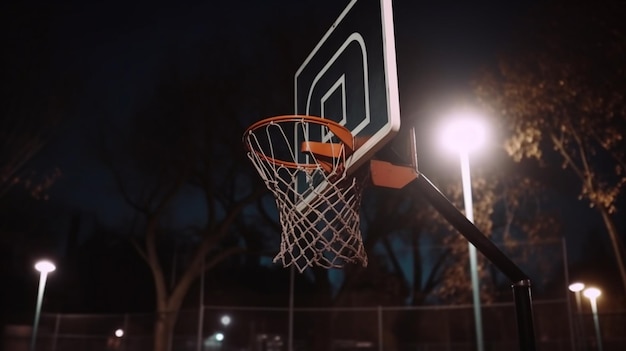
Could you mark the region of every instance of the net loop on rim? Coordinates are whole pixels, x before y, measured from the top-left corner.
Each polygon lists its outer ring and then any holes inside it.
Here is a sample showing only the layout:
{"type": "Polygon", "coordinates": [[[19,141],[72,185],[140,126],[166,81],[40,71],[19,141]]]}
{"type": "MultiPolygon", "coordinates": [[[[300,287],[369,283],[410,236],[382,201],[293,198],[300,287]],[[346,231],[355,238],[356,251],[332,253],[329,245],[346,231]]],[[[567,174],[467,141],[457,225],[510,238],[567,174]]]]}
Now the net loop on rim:
{"type": "Polygon", "coordinates": [[[362,189],[356,177],[347,175],[346,160],[355,150],[354,138],[348,129],[331,120],[313,116],[290,115],[269,118],[258,122],[249,127],[244,134],[243,141],[248,150],[248,156],[267,187],[275,196],[282,232],[279,252],[274,258],[274,262],[281,262],[285,267],[293,265],[302,273],[307,267],[341,268],[347,263],[360,263],[367,266],[367,257],[362,242],[359,213],[362,189]]]}

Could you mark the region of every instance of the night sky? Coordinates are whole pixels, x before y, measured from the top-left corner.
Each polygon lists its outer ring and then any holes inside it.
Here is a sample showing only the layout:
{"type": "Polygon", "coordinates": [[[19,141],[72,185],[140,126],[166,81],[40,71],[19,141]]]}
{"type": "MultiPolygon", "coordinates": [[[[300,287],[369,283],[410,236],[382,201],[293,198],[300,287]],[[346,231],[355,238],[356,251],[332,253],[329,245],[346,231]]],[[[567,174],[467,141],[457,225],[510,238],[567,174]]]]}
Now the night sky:
{"type": "MultiPolygon", "coordinates": [[[[62,257],[68,249],[65,242],[75,214],[114,225],[127,215],[128,209],[115,192],[111,173],[95,156],[99,130],[108,126],[123,128],[135,111],[151,95],[160,70],[173,61],[193,67],[199,64],[197,53],[208,48],[215,55],[242,55],[246,61],[261,56],[265,58],[277,54],[264,50],[264,44],[272,39],[264,36],[268,28],[286,32],[294,42],[294,57],[303,59],[346,4],[346,0],[306,1],[271,0],[265,1],[184,1],[171,2],[134,1],[74,1],[11,2],[0,5],[5,62],[2,73],[8,75],[15,70],[37,73],[29,83],[19,86],[26,94],[38,84],[50,87],[63,86],[72,91],[69,119],[28,167],[44,172],[59,168],[63,174],[48,192],[49,200],[41,202],[22,201],[48,220],[48,248],[40,250],[62,257]],[[239,48],[236,53],[222,49],[225,42],[239,48]]],[[[505,2],[426,4],[409,0],[394,1],[401,102],[403,121],[411,121],[421,128],[420,155],[424,170],[455,166],[456,159],[443,158],[428,147],[433,111],[458,98],[467,87],[467,81],[479,66],[494,64],[496,51],[505,45],[520,22],[537,5],[533,2],[510,4],[505,2]]],[[[592,221],[571,225],[577,232],[566,233],[572,257],[579,257],[581,239],[597,228],[597,223],[592,221]]],[[[570,204],[570,218],[579,218],[587,212],[585,203],[570,204]]],[[[34,282],[21,290],[34,296],[35,276],[33,272],[23,280],[34,282]]],[[[294,72],[281,71],[279,67],[268,67],[277,77],[290,79],[294,72]]],[[[89,224],[82,224],[80,235],[89,236],[89,224]]],[[[285,106],[292,106],[293,95],[288,95],[285,106]]]]}
{"type": "MultiPolygon", "coordinates": [[[[17,46],[14,64],[27,65],[23,57],[45,55],[49,80],[58,80],[69,76],[77,90],[72,107],[72,121],[59,131],[36,160],[46,167],[60,167],[65,175],[51,191],[52,199],[68,206],[79,206],[84,212],[93,212],[106,220],[115,221],[118,217],[106,184],[110,179],[93,155],[93,139],[103,125],[114,124],[127,119],[152,91],[159,70],[175,55],[182,62],[194,62],[194,51],[224,39],[243,47],[249,45],[252,50],[260,50],[254,42],[269,39],[257,37],[265,27],[276,26],[293,31],[297,41],[298,32],[308,29],[323,33],[348,1],[300,1],[297,5],[292,1],[203,2],[199,1],[168,3],[156,2],[98,2],[66,1],[52,5],[43,3],[36,6],[14,5],[14,12],[19,14],[9,22],[9,44],[17,46]],[[288,28],[299,21],[307,21],[299,28],[288,28]],[[321,17],[319,21],[312,20],[310,14],[321,17]]],[[[492,59],[497,47],[506,37],[507,30],[525,8],[519,5],[462,5],[449,6],[419,5],[398,1],[395,5],[397,46],[402,105],[408,106],[408,114],[421,108],[413,106],[411,97],[404,98],[407,88],[428,86],[427,93],[443,101],[465,87],[465,79],[472,73],[472,69],[492,59]]],[[[230,55],[218,47],[213,48],[217,55],[230,55]]],[[[314,44],[297,42],[307,51],[314,44]]],[[[309,51],[294,54],[305,56],[309,51]]],[[[294,72],[280,72],[290,76],[294,72]]],[[[255,51],[248,59],[254,59],[255,51]]]]}

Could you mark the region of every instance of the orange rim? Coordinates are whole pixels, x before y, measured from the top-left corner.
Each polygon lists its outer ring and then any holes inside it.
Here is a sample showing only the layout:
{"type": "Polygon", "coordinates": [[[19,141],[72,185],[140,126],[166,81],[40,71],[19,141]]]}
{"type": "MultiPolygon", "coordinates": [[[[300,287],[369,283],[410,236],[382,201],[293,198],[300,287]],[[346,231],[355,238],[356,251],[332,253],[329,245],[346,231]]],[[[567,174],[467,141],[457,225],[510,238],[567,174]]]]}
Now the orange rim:
{"type": "MultiPolygon", "coordinates": [[[[354,139],[350,131],[342,125],[334,121],[315,116],[301,115],[282,115],[264,119],[255,123],[245,130],[244,136],[248,136],[258,129],[273,123],[290,122],[296,122],[300,121],[324,126],[328,127],[333,134],[338,137],[344,147],[346,147],[346,157],[354,152],[355,144],[354,139]]],[[[290,168],[296,168],[315,169],[321,166],[328,171],[330,170],[326,162],[316,163],[297,163],[273,158],[258,150],[251,147],[249,143],[245,142],[246,146],[250,152],[253,152],[261,158],[271,163],[278,164],[290,168]]]]}

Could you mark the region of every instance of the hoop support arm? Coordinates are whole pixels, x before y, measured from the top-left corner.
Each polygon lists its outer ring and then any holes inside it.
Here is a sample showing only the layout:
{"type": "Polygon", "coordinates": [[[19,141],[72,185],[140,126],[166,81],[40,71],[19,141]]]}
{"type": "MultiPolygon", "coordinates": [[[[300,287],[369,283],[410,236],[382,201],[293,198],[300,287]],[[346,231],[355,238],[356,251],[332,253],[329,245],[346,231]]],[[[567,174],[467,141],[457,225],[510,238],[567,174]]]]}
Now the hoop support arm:
{"type": "Polygon", "coordinates": [[[487,237],[454,206],[424,175],[416,179],[418,187],[427,198],[433,207],[489,260],[504,274],[513,282],[512,287],[514,292],[520,351],[535,351],[535,343],[534,327],[530,289],[530,278],[512,261],[487,237]]]}
{"type": "Polygon", "coordinates": [[[422,193],[433,207],[456,229],[505,275],[511,280],[515,301],[520,351],[535,351],[535,341],[530,278],[511,260],[440,192],[438,188],[429,181],[424,175],[420,175],[416,169],[409,166],[394,165],[386,161],[370,160],[371,179],[374,185],[399,189],[414,181],[422,193]]]}

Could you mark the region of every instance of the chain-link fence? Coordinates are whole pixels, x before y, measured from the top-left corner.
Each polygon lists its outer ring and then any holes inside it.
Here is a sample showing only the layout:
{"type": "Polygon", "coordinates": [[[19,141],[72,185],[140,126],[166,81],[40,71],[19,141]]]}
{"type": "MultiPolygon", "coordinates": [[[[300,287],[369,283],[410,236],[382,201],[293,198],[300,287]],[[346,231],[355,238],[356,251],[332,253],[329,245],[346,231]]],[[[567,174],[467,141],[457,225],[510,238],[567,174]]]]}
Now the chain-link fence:
{"type": "MultiPolygon", "coordinates": [[[[315,308],[290,308],[204,306],[200,309],[179,311],[169,351],[206,351],[210,350],[239,351],[282,351],[287,350],[298,351],[372,350],[399,351],[463,351],[476,350],[474,315],[473,305],[441,305],[434,302],[427,306],[315,308]],[[229,316],[229,321],[222,320],[222,316],[229,316]]],[[[576,308],[572,294],[564,288],[554,289],[554,282],[569,282],[564,241],[546,243],[503,248],[506,254],[523,263],[522,270],[533,273],[533,310],[537,350],[555,351],[576,350],[600,350],[592,314],[589,308],[576,308]]],[[[44,314],[40,320],[36,343],[36,351],[58,351],[107,350],[136,351],[153,350],[153,332],[156,314],[98,315],[44,314]]],[[[515,306],[512,302],[481,305],[485,351],[517,350],[519,346],[515,306]]],[[[603,351],[626,350],[626,311],[616,312],[602,304],[598,316],[603,351]]],[[[0,345],[3,350],[17,351],[30,349],[31,326],[6,326],[0,345]]],[[[445,247],[421,247],[423,259],[430,262],[445,251],[445,247]]],[[[505,288],[511,283],[492,266],[487,264],[486,271],[493,272],[492,280],[505,288]]],[[[513,301],[512,290],[499,290],[501,301],[513,301]]]]}
{"type": "MultiPolygon", "coordinates": [[[[331,308],[295,308],[291,311],[287,308],[219,307],[205,306],[200,314],[198,310],[180,311],[173,339],[169,349],[173,351],[238,350],[261,351],[288,350],[290,343],[296,351],[313,350],[387,350],[454,351],[476,350],[472,305],[454,306],[331,308]]],[[[70,351],[93,350],[147,351],[153,348],[152,330],[155,315],[88,315],[44,314],[41,319],[36,346],[37,351],[70,351]]],[[[592,315],[581,314],[582,331],[574,334],[571,319],[579,317],[569,309],[567,300],[534,301],[534,312],[537,350],[598,350],[592,315]]],[[[485,350],[518,350],[515,305],[508,304],[482,305],[485,350]]],[[[603,351],[626,350],[626,337],[624,333],[626,313],[601,313],[600,318],[603,351]]],[[[28,350],[30,345],[30,327],[14,327],[5,328],[2,345],[4,350],[28,350]]]]}

